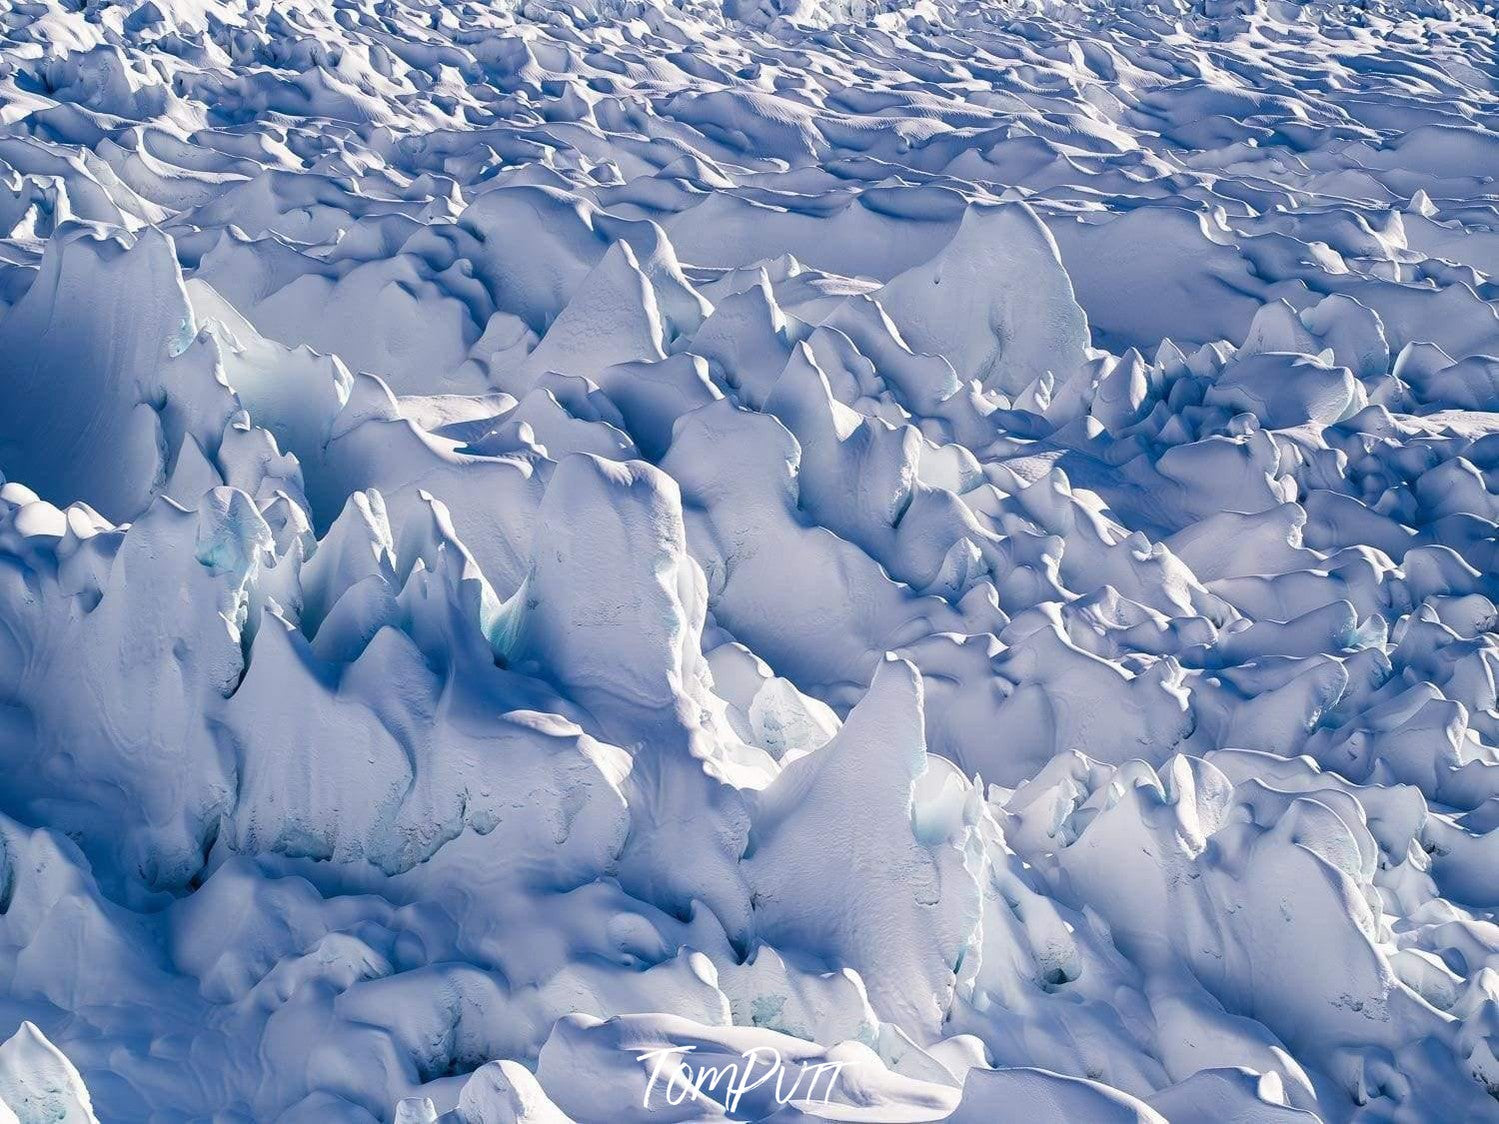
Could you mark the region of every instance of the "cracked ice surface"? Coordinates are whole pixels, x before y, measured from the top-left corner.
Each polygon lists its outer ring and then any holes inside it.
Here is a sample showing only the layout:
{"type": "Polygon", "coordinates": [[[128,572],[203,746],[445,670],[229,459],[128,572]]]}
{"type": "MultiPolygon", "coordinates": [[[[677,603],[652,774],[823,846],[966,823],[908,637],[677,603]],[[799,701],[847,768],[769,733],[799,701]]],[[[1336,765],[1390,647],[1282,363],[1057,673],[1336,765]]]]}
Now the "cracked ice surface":
{"type": "Polygon", "coordinates": [[[502,4],[411,0],[15,0],[0,7],[0,1028],[0,1120],[345,1122],[954,1121],[1451,1121],[1499,1119],[1499,286],[1495,18],[1466,2],[888,3],[794,0],[502,4]],[[648,1052],[687,1048],[682,1075],[777,1050],[788,1081],[842,1066],[826,1093],[783,1106],[774,1086],[653,1084],[648,1052]]]}

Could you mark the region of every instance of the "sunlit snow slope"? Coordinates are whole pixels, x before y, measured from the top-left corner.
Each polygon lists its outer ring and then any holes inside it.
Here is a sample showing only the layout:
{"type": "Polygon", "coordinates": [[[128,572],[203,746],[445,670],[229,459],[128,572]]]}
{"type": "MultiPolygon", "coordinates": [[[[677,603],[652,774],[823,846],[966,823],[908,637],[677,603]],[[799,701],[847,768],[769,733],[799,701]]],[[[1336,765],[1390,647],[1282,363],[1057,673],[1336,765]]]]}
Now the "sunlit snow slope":
{"type": "Polygon", "coordinates": [[[1463,2],[1060,4],[743,0],[488,3],[411,0],[7,0],[0,19],[0,1040],[0,1120],[597,1123],[705,1120],[1259,1123],[1499,1120],[1499,263],[1496,20],[1463,2]],[[758,1050],[792,1079],[838,1070],[816,1095],[684,1080],[758,1050]]]}

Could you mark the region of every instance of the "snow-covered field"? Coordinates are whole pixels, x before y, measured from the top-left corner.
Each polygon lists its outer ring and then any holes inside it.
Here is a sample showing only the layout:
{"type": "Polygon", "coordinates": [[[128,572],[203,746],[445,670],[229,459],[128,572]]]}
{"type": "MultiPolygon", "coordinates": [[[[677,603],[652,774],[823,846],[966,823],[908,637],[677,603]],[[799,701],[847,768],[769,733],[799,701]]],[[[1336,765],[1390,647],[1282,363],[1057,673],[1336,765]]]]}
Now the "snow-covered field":
{"type": "Polygon", "coordinates": [[[611,1123],[670,1121],[1271,1124],[1499,1120],[1499,175],[1499,24],[1465,1],[1080,3],[926,0],[527,0],[4,0],[0,36],[0,1039],[0,1121],[611,1123]]]}

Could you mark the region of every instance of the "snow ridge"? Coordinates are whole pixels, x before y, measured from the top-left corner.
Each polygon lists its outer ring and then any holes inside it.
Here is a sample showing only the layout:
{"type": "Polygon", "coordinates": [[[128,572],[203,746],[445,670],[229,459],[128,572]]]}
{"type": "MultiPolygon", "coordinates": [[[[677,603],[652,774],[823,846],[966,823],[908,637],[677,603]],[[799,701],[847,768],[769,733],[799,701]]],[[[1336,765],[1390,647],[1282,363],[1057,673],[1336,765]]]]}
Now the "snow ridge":
{"type": "Polygon", "coordinates": [[[1495,17],[1465,0],[1061,2],[783,0],[440,3],[435,0],[27,0],[0,11],[0,1028],[0,1121],[631,1122],[636,1121],[1442,1121],[1499,1119],[1499,293],[1495,17]]]}

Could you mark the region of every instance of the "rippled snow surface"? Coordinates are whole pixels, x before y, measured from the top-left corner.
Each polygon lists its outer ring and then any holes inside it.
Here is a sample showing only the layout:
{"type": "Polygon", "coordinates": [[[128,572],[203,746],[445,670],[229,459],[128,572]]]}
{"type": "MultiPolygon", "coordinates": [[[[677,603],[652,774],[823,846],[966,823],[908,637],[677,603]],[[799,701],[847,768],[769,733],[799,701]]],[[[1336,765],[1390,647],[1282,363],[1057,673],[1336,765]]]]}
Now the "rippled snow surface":
{"type": "Polygon", "coordinates": [[[1496,1120],[1499,1114],[1499,186],[1496,18],[1467,2],[1052,4],[774,0],[480,3],[413,0],[9,0],[0,11],[0,1039],[0,1120],[591,1124],[701,1120],[1241,1124],[1496,1120]],[[749,1088],[745,1053],[781,1064],[749,1088]]]}

